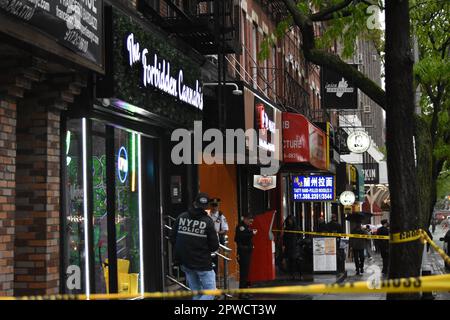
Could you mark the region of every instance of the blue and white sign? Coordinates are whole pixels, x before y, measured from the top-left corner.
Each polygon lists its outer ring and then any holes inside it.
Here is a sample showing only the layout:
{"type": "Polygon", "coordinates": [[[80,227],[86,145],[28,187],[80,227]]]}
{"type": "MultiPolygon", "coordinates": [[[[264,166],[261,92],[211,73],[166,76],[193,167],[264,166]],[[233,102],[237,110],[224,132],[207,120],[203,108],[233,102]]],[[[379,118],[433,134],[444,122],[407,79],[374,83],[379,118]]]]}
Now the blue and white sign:
{"type": "Polygon", "coordinates": [[[121,183],[125,183],[128,173],[128,155],[126,150],[123,146],[119,149],[118,156],[117,165],[118,173],[118,177],[121,183]]]}
{"type": "Polygon", "coordinates": [[[333,201],[335,197],[335,176],[329,176],[316,175],[312,176],[293,176],[293,199],[296,201],[333,201]]]}

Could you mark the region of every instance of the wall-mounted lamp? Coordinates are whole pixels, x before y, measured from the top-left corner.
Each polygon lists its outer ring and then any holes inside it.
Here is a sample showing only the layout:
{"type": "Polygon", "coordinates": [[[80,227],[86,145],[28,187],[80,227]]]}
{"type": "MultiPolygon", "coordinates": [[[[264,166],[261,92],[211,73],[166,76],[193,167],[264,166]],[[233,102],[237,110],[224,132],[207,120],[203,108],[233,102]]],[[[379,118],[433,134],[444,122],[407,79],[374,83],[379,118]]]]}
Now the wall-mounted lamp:
{"type": "MultiPolygon", "coordinates": [[[[232,91],[232,94],[235,95],[239,96],[243,94],[243,91],[239,89],[238,85],[234,83],[225,83],[222,85],[230,86],[234,86],[236,89],[232,91]]],[[[203,83],[203,86],[218,86],[219,84],[218,82],[215,82],[211,83],[203,83]]]]}

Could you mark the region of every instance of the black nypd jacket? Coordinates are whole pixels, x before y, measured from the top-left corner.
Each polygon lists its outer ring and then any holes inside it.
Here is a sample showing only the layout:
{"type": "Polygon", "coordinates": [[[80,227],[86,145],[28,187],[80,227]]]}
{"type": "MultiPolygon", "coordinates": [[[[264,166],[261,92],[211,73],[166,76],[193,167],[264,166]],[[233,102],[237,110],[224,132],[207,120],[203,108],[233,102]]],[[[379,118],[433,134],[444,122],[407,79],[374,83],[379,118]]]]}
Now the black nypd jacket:
{"type": "Polygon", "coordinates": [[[175,262],[185,266],[190,269],[202,271],[212,270],[212,262],[211,253],[216,251],[219,247],[219,242],[217,234],[215,230],[213,221],[203,209],[199,208],[192,208],[187,212],[180,214],[176,220],[171,233],[171,240],[175,247],[175,262]]]}

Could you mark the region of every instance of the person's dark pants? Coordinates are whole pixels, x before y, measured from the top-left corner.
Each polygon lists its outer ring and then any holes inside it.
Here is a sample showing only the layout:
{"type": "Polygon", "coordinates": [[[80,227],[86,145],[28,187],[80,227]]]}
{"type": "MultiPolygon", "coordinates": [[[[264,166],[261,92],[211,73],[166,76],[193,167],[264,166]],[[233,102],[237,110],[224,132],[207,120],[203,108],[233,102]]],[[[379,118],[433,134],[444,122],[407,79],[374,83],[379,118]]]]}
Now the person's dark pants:
{"type": "Polygon", "coordinates": [[[354,260],[356,268],[356,272],[362,272],[364,267],[364,249],[353,249],[353,252],[354,260]]]}
{"type": "Polygon", "coordinates": [[[383,262],[383,266],[382,271],[383,274],[387,274],[388,270],[389,256],[388,250],[384,249],[382,249],[380,250],[383,262]]]}
{"type": "Polygon", "coordinates": [[[214,272],[215,270],[216,275],[218,275],[218,264],[219,262],[218,255],[214,255],[216,256],[212,257],[212,261],[214,265],[213,268],[214,272]]]}
{"type": "Polygon", "coordinates": [[[252,250],[239,250],[238,248],[238,252],[239,258],[238,260],[239,264],[239,270],[240,274],[239,283],[239,288],[248,288],[250,285],[249,281],[248,281],[250,265],[251,260],[252,250]]]}
{"type": "Polygon", "coordinates": [[[301,277],[301,270],[298,262],[298,258],[294,256],[289,256],[287,259],[287,263],[288,271],[292,278],[295,278],[295,274],[298,272],[301,277]]]}

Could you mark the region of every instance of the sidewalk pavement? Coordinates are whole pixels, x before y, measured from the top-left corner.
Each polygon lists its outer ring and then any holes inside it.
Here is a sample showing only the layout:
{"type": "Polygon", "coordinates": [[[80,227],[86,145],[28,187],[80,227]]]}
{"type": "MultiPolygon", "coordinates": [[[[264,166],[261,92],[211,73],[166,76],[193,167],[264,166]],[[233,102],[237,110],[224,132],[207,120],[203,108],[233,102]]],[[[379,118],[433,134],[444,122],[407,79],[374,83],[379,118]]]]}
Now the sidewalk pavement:
{"type": "MultiPolygon", "coordinates": [[[[293,294],[272,295],[268,294],[260,295],[253,295],[252,300],[386,300],[386,293],[373,294],[315,294],[311,295],[303,294],[293,294]]],[[[381,272],[382,262],[381,256],[377,253],[372,253],[372,259],[365,258],[364,274],[360,275],[356,275],[356,270],[354,262],[348,261],[346,265],[347,276],[343,282],[367,281],[374,272],[381,272]]],[[[300,285],[319,284],[329,284],[339,282],[337,276],[333,274],[314,274],[314,281],[295,281],[284,278],[268,282],[257,283],[252,287],[262,287],[300,285]]],[[[430,262],[432,266],[432,275],[442,274],[446,274],[442,258],[430,248],[430,262]]],[[[450,300],[450,293],[444,292],[438,292],[433,294],[435,300],[450,300]]],[[[229,284],[231,288],[238,288],[238,283],[234,282],[229,284]]],[[[233,297],[234,301],[238,297],[233,297]]]]}

